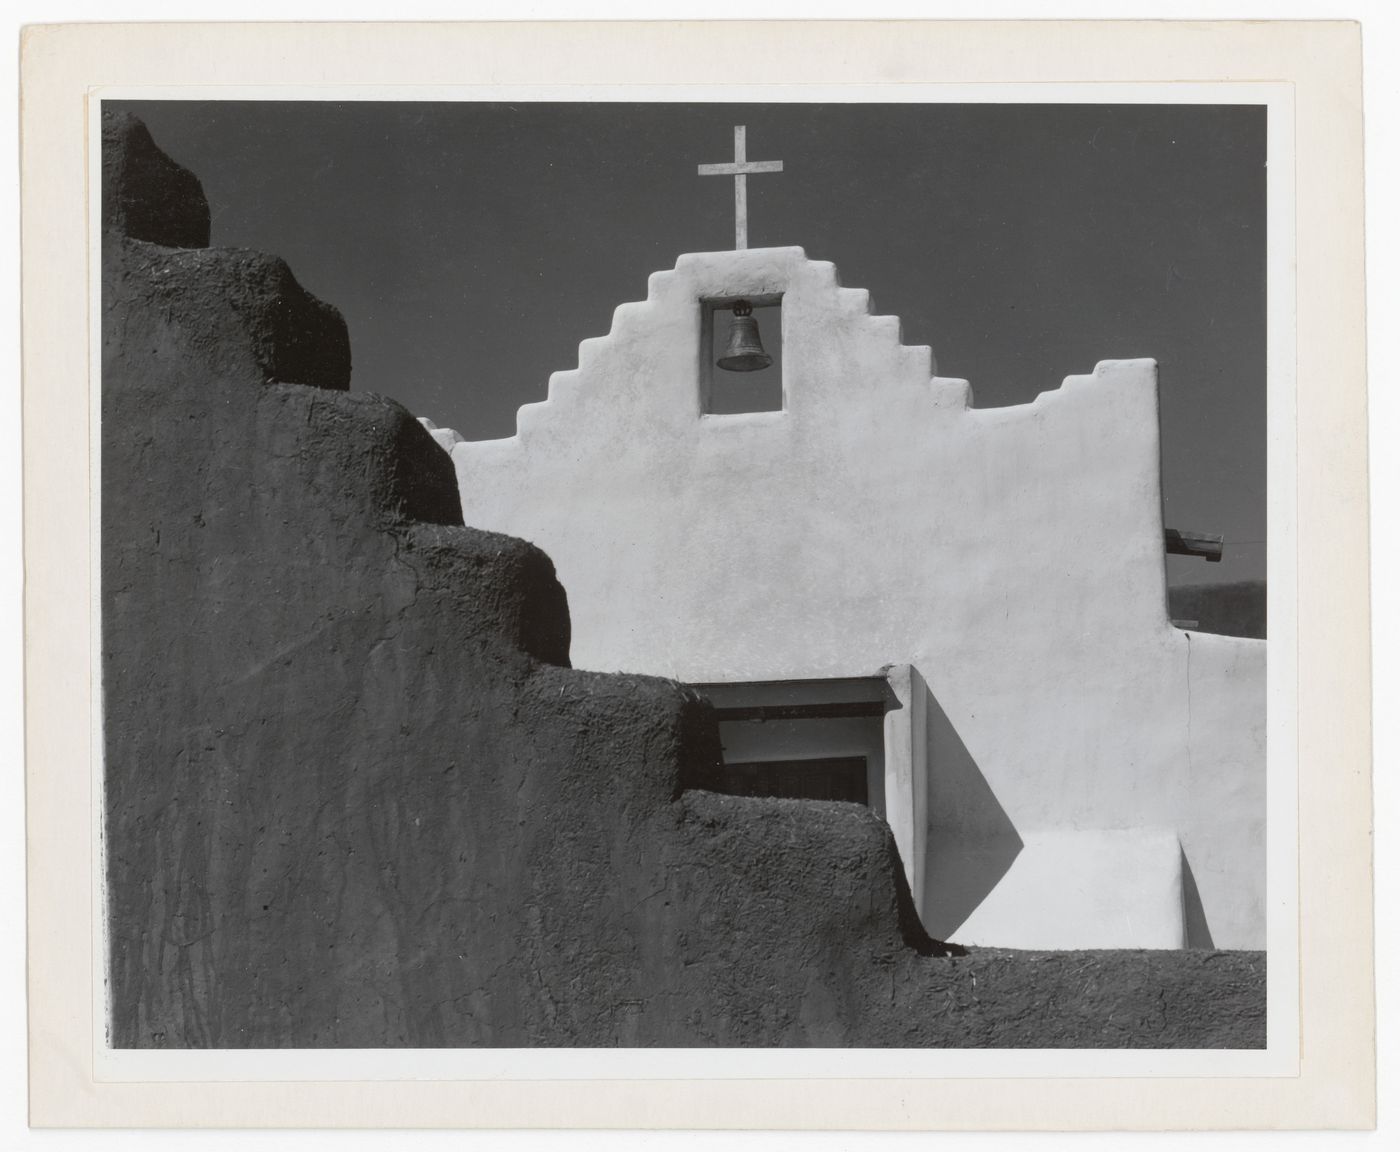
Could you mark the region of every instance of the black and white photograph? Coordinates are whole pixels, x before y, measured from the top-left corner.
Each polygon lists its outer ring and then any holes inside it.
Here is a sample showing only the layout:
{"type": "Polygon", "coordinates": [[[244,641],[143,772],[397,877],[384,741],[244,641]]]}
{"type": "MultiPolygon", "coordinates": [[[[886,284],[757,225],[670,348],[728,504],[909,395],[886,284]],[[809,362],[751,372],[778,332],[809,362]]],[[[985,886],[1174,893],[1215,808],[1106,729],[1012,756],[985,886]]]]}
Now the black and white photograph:
{"type": "Polygon", "coordinates": [[[644,1048],[1264,1049],[1267,1038],[1266,681],[1269,106],[1261,101],[1016,102],[204,99],[101,100],[100,659],[105,1036],[111,1049],[644,1048]]]}
{"type": "Polygon", "coordinates": [[[36,24],[21,33],[23,680],[24,955],[28,1124],[35,1129],[322,1130],[353,1142],[387,1130],[555,1135],[961,1133],[1340,1130],[1375,1126],[1380,773],[1372,780],[1371,567],[1368,444],[1367,253],[1361,26],[1341,20],[411,21],[36,24]]]}

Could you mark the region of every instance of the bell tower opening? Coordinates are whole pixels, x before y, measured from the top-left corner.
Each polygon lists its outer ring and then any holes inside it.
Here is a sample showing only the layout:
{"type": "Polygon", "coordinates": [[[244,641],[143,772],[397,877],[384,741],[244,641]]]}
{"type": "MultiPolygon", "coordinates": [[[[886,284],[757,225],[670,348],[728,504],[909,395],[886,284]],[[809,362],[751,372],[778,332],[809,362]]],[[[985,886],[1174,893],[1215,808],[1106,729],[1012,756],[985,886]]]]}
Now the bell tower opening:
{"type": "Polygon", "coordinates": [[[751,412],[784,410],[782,294],[701,299],[700,411],[702,415],[729,415],[751,412]]]}

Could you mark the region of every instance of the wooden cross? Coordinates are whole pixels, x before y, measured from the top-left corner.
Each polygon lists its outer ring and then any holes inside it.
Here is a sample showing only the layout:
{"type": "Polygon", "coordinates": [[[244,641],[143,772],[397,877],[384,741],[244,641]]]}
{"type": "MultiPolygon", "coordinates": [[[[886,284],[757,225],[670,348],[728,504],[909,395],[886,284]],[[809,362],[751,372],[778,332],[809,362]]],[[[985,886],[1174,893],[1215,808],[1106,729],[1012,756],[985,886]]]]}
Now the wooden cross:
{"type": "Polygon", "coordinates": [[[733,163],[702,164],[697,167],[700,175],[732,175],[735,180],[735,250],[746,250],[748,239],[746,175],[783,171],[782,161],[746,162],[746,127],[741,125],[734,128],[734,148],[735,158],[733,163]]]}

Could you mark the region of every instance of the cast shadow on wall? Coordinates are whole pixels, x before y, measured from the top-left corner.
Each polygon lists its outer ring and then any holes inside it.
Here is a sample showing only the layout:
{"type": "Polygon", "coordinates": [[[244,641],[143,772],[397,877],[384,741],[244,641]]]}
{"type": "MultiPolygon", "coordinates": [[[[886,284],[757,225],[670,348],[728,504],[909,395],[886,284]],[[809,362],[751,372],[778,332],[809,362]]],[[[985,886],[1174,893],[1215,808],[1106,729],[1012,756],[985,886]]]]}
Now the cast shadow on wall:
{"type": "Polygon", "coordinates": [[[928,829],[923,917],[925,930],[935,939],[949,939],[1006,875],[1024,843],[982,772],[933,693],[926,687],[925,711],[928,740],[929,776],[927,803],[928,829]]]}
{"type": "Polygon", "coordinates": [[[1213,938],[1207,922],[1199,890],[1191,867],[1183,848],[1181,852],[1181,875],[1184,931],[1184,947],[1194,949],[1215,949],[1213,938]]]}

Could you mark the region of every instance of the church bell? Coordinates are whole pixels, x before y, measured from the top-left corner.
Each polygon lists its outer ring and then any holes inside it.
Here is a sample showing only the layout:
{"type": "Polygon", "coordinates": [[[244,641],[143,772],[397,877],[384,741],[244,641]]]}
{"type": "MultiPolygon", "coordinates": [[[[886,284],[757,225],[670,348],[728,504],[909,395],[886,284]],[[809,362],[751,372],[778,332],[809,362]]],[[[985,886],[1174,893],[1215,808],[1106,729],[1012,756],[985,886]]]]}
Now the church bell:
{"type": "Polygon", "coordinates": [[[748,301],[740,300],[734,304],[727,345],[724,354],[716,361],[719,367],[728,371],[746,372],[764,369],[772,364],[772,357],[767,354],[762,345],[757,321],[752,315],[752,306],[748,301]]]}

